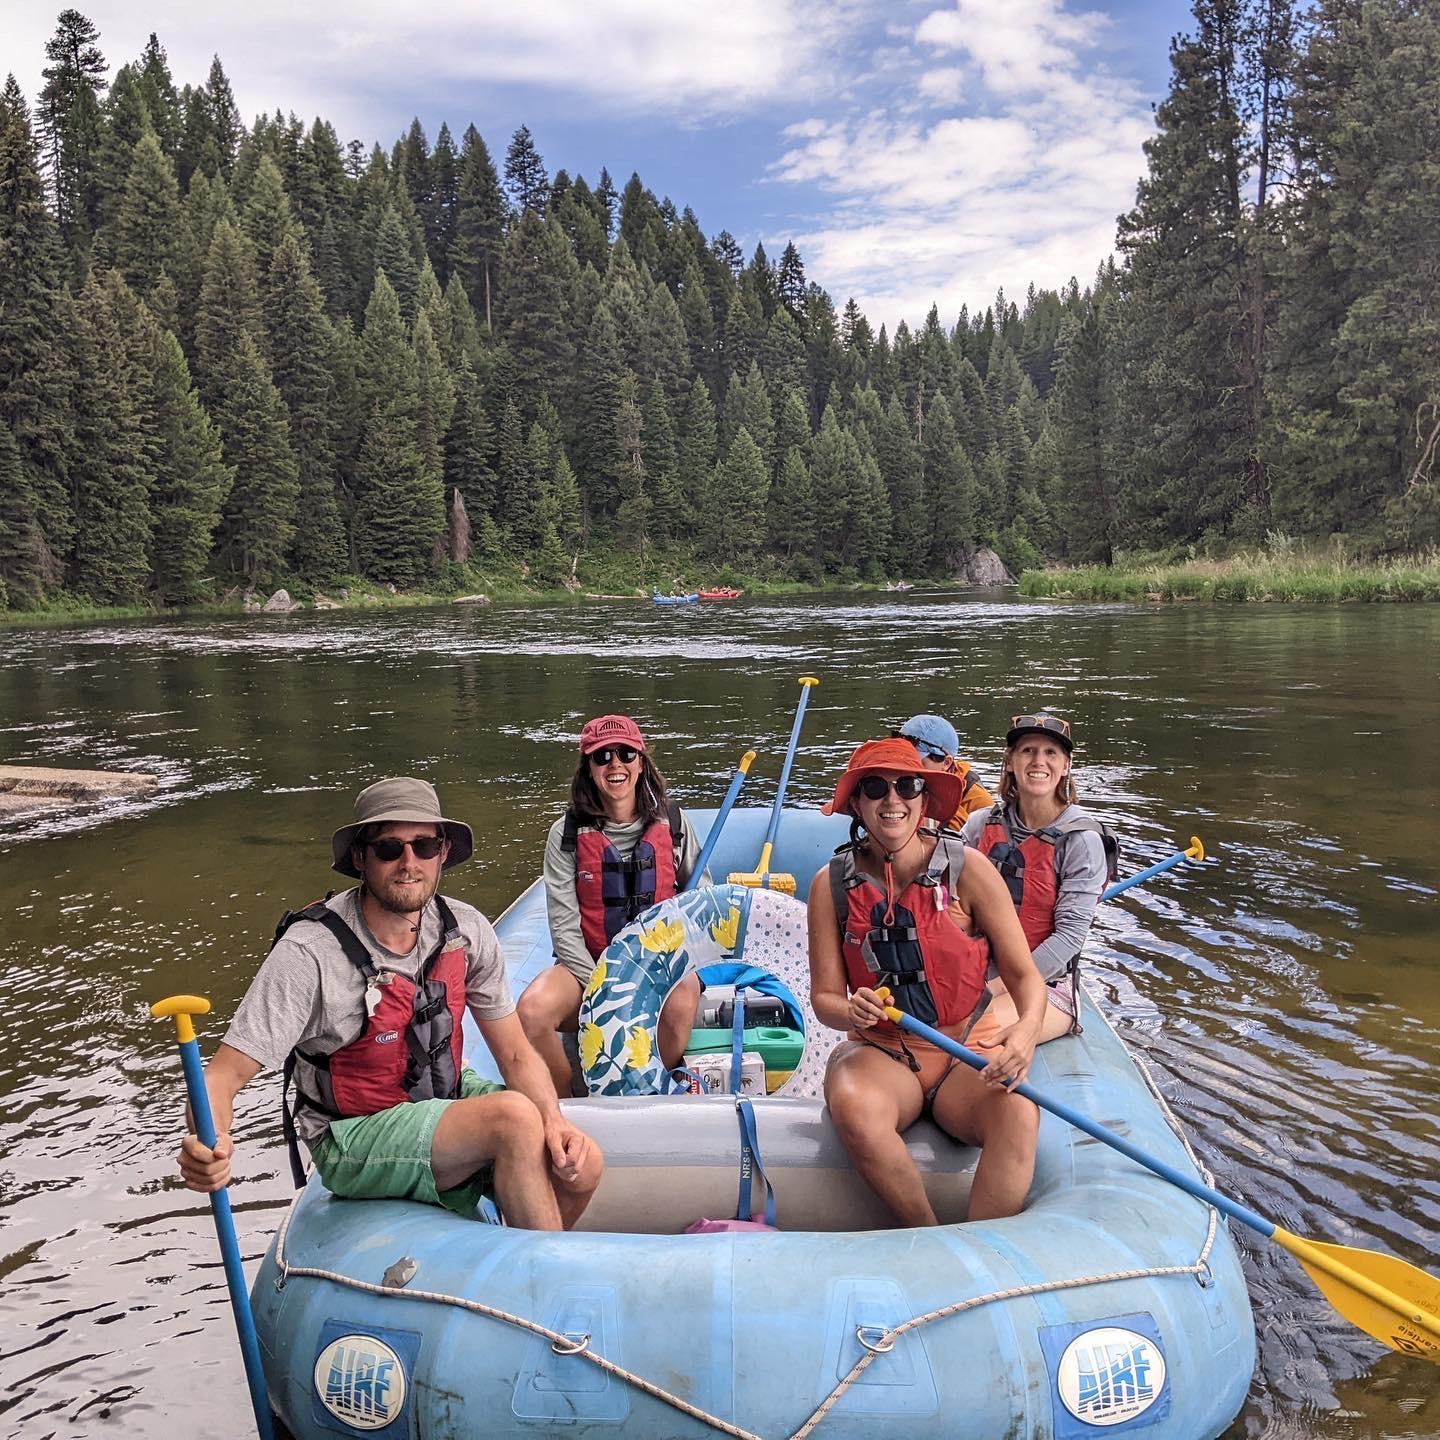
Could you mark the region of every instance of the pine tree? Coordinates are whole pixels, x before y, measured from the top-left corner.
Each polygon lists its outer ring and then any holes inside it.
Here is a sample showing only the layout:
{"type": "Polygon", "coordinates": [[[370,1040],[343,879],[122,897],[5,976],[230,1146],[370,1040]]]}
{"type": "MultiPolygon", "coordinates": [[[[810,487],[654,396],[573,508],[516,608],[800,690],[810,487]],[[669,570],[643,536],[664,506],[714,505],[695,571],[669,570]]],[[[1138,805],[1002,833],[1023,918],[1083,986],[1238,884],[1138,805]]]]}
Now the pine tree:
{"type": "Polygon", "coordinates": [[[356,474],[358,496],[354,524],[355,551],[362,573],[378,582],[404,586],[419,583],[433,567],[437,547],[445,531],[444,495],[440,488],[427,483],[420,454],[414,442],[414,423],[398,409],[379,408],[374,412],[366,426],[356,474]]]}
{"type": "Polygon", "coordinates": [[[564,304],[575,262],[557,225],[547,223],[527,208],[509,230],[501,260],[501,303],[497,315],[498,326],[507,343],[514,363],[516,384],[534,401],[542,395],[557,396],[562,393],[574,360],[574,344],[565,321],[564,304]]]}
{"type": "Polygon", "coordinates": [[[718,452],[718,442],[715,409],[704,379],[697,379],[689,395],[679,438],[677,479],[687,508],[692,516],[697,514],[703,506],[718,452]]]}
{"type": "Polygon", "coordinates": [[[926,419],[923,453],[924,485],[931,523],[929,557],[931,573],[946,576],[960,573],[977,540],[977,485],[975,473],[957,435],[949,404],[943,395],[936,398],[926,419]]]}
{"type": "Polygon", "coordinates": [[[1054,440],[1058,458],[1054,504],[1062,553],[1073,562],[1110,564],[1113,558],[1113,543],[1116,523],[1113,476],[1108,462],[1106,428],[1111,416],[1106,384],[1105,349],[1111,328],[1103,319],[1101,307],[1089,304],[1079,325],[1068,319],[1059,340],[1059,361],[1052,409],[1055,421],[1054,440]]]}
{"type": "Polygon", "coordinates": [[[374,266],[376,273],[383,272],[397,297],[401,314],[407,326],[413,324],[418,306],[420,268],[411,233],[393,204],[385,204],[380,215],[374,252],[374,266]]]}
{"type": "Polygon", "coordinates": [[[149,473],[151,457],[131,371],[130,356],[111,297],[92,275],[76,300],[73,341],[76,357],[75,462],[72,472],[76,526],[70,573],[71,587],[99,605],[130,605],[140,602],[148,579],[151,524],[149,473]]]}
{"type": "Polygon", "coordinates": [[[214,419],[230,359],[248,338],[253,344],[263,333],[253,255],[250,245],[230,223],[222,220],[215,226],[206,261],[195,324],[196,374],[202,398],[214,419]]]}
{"type": "Polygon", "coordinates": [[[916,444],[897,396],[892,396],[875,435],[875,446],[881,476],[886,488],[892,514],[890,568],[901,574],[927,563],[931,539],[931,519],[926,505],[922,456],[916,444]]]}
{"type": "Polygon", "coordinates": [[[642,444],[643,416],[638,400],[638,384],[635,374],[627,370],[621,378],[614,421],[617,462],[615,484],[618,497],[617,526],[622,544],[634,543],[639,552],[642,572],[650,535],[651,509],[642,444]]]}
{"type": "Polygon", "coordinates": [[[167,605],[192,604],[205,597],[205,573],[221,511],[234,479],[234,471],[224,463],[220,437],[202,407],[178,340],[169,331],[157,331],[153,348],[154,427],[160,445],[155,460],[152,500],[153,530],[151,553],[154,592],[167,605]]]}
{"type": "Polygon", "coordinates": [[[45,52],[50,63],[42,70],[46,83],[41,92],[38,110],[40,138],[46,154],[51,204],[63,238],[70,246],[86,247],[95,230],[100,193],[99,165],[103,125],[100,99],[108,66],[98,46],[99,31],[91,21],[77,10],[67,8],[58,16],[56,34],[46,43],[45,52]]]}
{"type": "Polygon", "coordinates": [[[678,475],[679,454],[670,408],[663,385],[657,379],[646,393],[643,410],[642,447],[643,464],[647,475],[652,529],[656,538],[665,541],[677,541],[683,538],[690,524],[690,518],[678,475]]]}
{"type": "Polygon", "coordinates": [[[33,513],[34,523],[13,528],[9,545],[30,545],[29,557],[12,562],[18,588],[12,589],[12,599],[58,582],[75,531],[67,474],[73,453],[70,358],[63,344],[68,310],[59,282],[59,239],[44,202],[37,155],[23,98],[11,76],[0,94],[0,420],[19,448],[22,479],[28,498],[17,505],[15,513],[33,513]]]}
{"type": "Polygon", "coordinates": [[[145,133],[137,144],[116,215],[114,263],[134,291],[143,298],[150,297],[164,273],[173,277],[180,271],[182,234],[180,197],[173,166],[153,133],[145,133]]]}
{"type": "Polygon", "coordinates": [[[728,452],[729,445],[742,427],[748,431],[753,442],[759,447],[769,470],[774,446],[774,420],[767,387],[757,362],[753,361],[744,377],[733,375],[726,393],[724,428],[722,434],[722,449],[728,452]]]}
{"type": "Polygon", "coordinates": [[[744,564],[752,560],[764,538],[769,490],[769,470],[761,450],[743,426],[732,438],[724,460],[717,466],[705,495],[699,519],[699,529],[702,545],[709,558],[744,564]]]}
{"type": "Polygon", "coordinates": [[[286,406],[252,335],[246,331],[213,377],[219,396],[209,409],[222,435],[224,459],[236,474],[222,511],[217,547],[231,568],[256,584],[278,577],[293,536],[300,492],[299,470],[290,441],[286,406]]]}
{"type": "Polygon", "coordinates": [[[276,251],[288,235],[299,239],[302,231],[294,216],[280,167],[272,157],[266,155],[260,160],[245,206],[241,227],[252,248],[256,273],[262,280],[269,275],[276,251]]]}
{"type": "Polygon", "coordinates": [[[27,479],[19,447],[8,425],[0,421],[0,608],[26,609],[41,600],[44,588],[39,561],[43,544],[36,507],[27,479]]]}
{"type": "Polygon", "coordinates": [[[803,312],[807,288],[803,262],[795,245],[792,241],[787,243],[782,255],[777,278],[777,288],[780,301],[792,317],[798,321],[803,312]]]}
{"type": "Polygon", "coordinates": [[[528,212],[543,219],[549,196],[549,181],[543,161],[536,148],[528,127],[522,125],[514,133],[507,151],[505,165],[505,188],[515,212],[528,212]]]}
{"type": "Polygon", "coordinates": [[[585,506],[587,531],[595,518],[613,516],[619,497],[615,482],[625,463],[617,438],[615,418],[620,408],[622,383],[626,374],[620,339],[607,305],[602,301],[596,312],[579,363],[579,386],[571,453],[585,506]]]}
{"type": "Polygon", "coordinates": [[[335,427],[335,380],[330,368],[334,339],[318,283],[311,274],[297,234],[287,234],[276,248],[265,288],[264,317],[275,385],[285,405],[290,441],[298,465],[299,493],[289,561],[298,575],[316,586],[331,583],[347,571],[348,551],[337,492],[338,470],[335,427]]]}
{"type": "MultiPolygon", "coordinates": [[[[217,169],[207,172],[229,180],[236,155],[245,132],[231,86],[217,55],[212,61],[204,91],[204,103],[209,122],[209,140],[213,141],[217,169]]],[[[200,168],[206,169],[203,156],[200,168]]]]}
{"type": "Polygon", "coordinates": [[[808,556],[814,551],[816,526],[814,502],[808,467],[800,448],[793,446],[788,450],[770,493],[767,520],[767,543],[788,559],[798,556],[808,556]]]}
{"type": "Polygon", "coordinates": [[[495,517],[497,501],[496,477],[490,464],[491,450],[490,428],[483,402],[482,388],[472,369],[467,363],[459,372],[456,388],[456,403],[446,440],[444,476],[446,485],[460,491],[473,521],[495,517]]]}
{"type": "Polygon", "coordinates": [[[460,161],[448,125],[442,122],[430,161],[430,175],[431,183],[429,204],[422,213],[425,230],[427,251],[441,284],[448,284],[450,259],[457,240],[460,196],[460,161]]]}
{"type": "Polygon", "coordinates": [[[150,32],[137,66],[137,89],[148,119],[164,154],[173,161],[176,156],[181,135],[182,110],[165,49],[159,43],[155,32],[150,32]]]}
{"type": "Polygon", "coordinates": [[[428,479],[438,486],[444,482],[444,439],[449,429],[456,404],[455,386],[431,330],[428,315],[422,312],[415,323],[413,343],[416,360],[418,407],[417,420],[417,443],[428,479]]]}
{"type": "Polygon", "coordinates": [[[504,200],[496,170],[485,143],[472,124],[463,135],[457,202],[456,236],[450,262],[459,274],[471,298],[484,315],[487,328],[493,328],[493,312],[500,254],[504,236],[504,200]]]}
{"type": "Polygon", "coordinates": [[[852,479],[860,464],[859,452],[854,439],[840,424],[833,405],[828,405],[823,415],[820,428],[811,444],[810,471],[816,518],[817,560],[829,569],[839,565],[851,524],[852,479]]]}

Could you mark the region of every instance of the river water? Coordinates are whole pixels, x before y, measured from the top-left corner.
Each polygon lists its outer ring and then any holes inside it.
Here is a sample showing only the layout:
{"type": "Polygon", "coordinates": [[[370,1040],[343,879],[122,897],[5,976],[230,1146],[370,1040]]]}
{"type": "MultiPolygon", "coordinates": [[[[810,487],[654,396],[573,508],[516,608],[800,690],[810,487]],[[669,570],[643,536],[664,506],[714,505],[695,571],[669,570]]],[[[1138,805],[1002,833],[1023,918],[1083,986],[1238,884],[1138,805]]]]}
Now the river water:
{"type": "MultiPolygon", "coordinates": [[[[1440,872],[1440,607],[1060,607],[999,595],[917,594],[659,609],[629,601],[543,608],[465,608],[0,630],[0,761],[143,770],[161,777],[156,797],[87,813],[13,820],[0,829],[0,1436],[225,1436],[243,1432],[247,1400],[206,1202],[175,1185],[182,1094],[171,1028],[148,1020],[148,1003],[176,991],[211,997],[201,1043],[213,1047],[262,955],[278,913],[329,889],[328,840],[361,784],[392,772],[435,781],[449,812],[476,826],[479,856],[446,887],[495,915],[536,874],[544,835],[565,794],[580,723],[598,711],[635,712],[681,800],[714,805],[741,751],[760,750],[748,799],[769,803],[804,672],[819,675],[790,788],[795,804],[818,803],[854,742],[918,710],[937,709],[955,721],[983,778],[993,779],[1008,713],[1048,705],[1074,718],[1083,799],[1122,836],[1125,871],[1164,857],[1199,833],[1215,861],[1182,868],[1104,908],[1089,946],[1088,982],[1126,1040],[1148,1062],[1222,1188],[1300,1235],[1391,1252],[1440,1274],[1440,988],[1436,937],[1440,872]]],[[[1248,1406],[1231,1435],[1367,1439],[1440,1436],[1440,1386],[1433,1366],[1384,1351],[1339,1319],[1282,1251],[1239,1231],[1262,1341],[1248,1406]]],[[[289,1198],[273,1077],[241,1096],[236,1218],[252,1272],[289,1198]]]]}

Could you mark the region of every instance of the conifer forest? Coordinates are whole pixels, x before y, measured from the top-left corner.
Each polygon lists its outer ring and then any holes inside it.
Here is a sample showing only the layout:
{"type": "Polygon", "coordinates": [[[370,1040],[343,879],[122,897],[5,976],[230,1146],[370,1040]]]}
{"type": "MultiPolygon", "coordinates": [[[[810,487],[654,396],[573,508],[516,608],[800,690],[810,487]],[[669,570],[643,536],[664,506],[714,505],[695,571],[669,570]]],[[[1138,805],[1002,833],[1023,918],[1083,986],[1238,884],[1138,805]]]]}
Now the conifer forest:
{"type": "Polygon", "coordinates": [[[64,598],[101,606],[210,604],[238,588],[375,584],[453,592],[487,567],[511,566],[539,588],[577,583],[590,556],[631,557],[635,585],[657,564],[814,583],[954,576],[986,545],[1012,569],[1142,554],[1216,553],[1281,535],[1385,556],[1440,542],[1440,6],[1426,0],[1196,0],[1191,26],[1172,43],[1171,73],[1132,208],[1118,218],[1114,257],[1067,283],[885,328],[811,281],[794,242],[745,252],[726,229],[707,237],[683,197],[656,197],[643,179],[552,172],[523,122],[508,139],[483,136],[460,115],[428,137],[418,120],[386,149],[280,112],[244,123],[219,57],[205,76],[174,77],[159,37],[114,69],[95,25],[76,9],[59,14],[38,96],[8,80],[0,96],[0,608],[31,609],[64,598]]]}

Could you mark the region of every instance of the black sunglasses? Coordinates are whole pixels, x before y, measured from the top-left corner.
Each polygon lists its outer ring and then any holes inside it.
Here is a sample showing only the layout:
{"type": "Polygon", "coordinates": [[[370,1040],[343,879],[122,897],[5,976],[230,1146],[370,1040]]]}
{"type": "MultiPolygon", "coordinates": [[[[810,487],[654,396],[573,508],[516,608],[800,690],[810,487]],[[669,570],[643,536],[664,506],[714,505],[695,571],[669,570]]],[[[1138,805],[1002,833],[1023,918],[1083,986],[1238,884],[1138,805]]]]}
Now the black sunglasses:
{"type": "Polygon", "coordinates": [[[601,749],[590,753],[589,760],[592,765],[601,766],[608,765],[613,758],[617,758],[623,763],[628,764],[632,763],[637,759],[640,752],[633,747],[625,746],[618,746],[601,749]]]}
{"type": "Polygon", "coordinates": [[[446,838],[431,836],[422,836],[411,840],[402,840],[392,837],[388,837],[362,842],[381,862],[389,863],[400,859],[408,845],[417,859],[429,861],[439,856],[447,843],[446,838]]]}
{"type": "Polygon", "coordinates": [[[914,775],[902,775],[892,781],[882,776],[873,774],[862,777],[856,787],[864,797],[873,801],[883,800],[892,788],[902,800],[912,801],[926,791],[926,782],[923,777],[914,775]]]}

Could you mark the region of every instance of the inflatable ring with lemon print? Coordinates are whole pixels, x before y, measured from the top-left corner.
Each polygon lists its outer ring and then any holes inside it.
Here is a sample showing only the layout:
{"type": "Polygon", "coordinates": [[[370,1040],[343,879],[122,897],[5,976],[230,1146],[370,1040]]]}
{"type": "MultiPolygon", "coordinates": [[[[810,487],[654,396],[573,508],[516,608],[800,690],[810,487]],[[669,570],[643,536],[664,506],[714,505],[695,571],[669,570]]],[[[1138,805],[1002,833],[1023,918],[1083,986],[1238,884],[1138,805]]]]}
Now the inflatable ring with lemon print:
{"type": "Polygon", "coordinates": [[[801,1007],[806,1038],[805,1062],[784,1093],[818,1093],[826,1056],[840,1036],[818,1024],[810,1005],[804,904],[781,893],[726,884],[685,892],[652,907],[618,935],[598,960],[580,1004],[578,1045],[581,1065],[591,1095],[649,1095],[661,1092],[665,1072],[656,1042],[656,1026],[666,997],[687,973],[718,963],[743,960],[771,971],[789,987],[801,1007]]]}
{"type": "Polygon", "coordinates": [[[731,960],[741,951],[753,892],[739,885],[720,885],[682,893],[653,906],[618,935],[601,955],[582,997],[579,1019],[578,1047],[582,1069],[591,1095],[650,1095],[661,1091],[664,1071],[654,1036],[664,1000],[685,974],[709,964],[731,960]]]}

